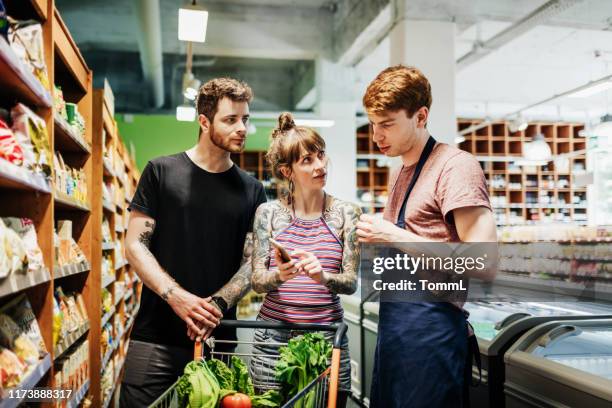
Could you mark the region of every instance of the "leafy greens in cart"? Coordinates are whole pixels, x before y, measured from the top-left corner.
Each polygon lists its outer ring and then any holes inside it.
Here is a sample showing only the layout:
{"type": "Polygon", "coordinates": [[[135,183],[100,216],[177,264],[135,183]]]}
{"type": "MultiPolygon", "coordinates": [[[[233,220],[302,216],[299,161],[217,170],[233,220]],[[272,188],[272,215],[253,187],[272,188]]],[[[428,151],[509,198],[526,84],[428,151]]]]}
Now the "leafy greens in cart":
{"type": "MultiPolygon", "coordinates": [[[[307,333],[301,336],[290,339],[288,345],[280,348],[280,359],[276,366],[276,377],[283,385],[283,390],[287,400],[306,387],[310,383],[318,377],[328,366],[328,361],[331,355],[332,347],[322,334],[318,333],[307,333]]],[[[310,408],[314,407],[315,401],[313,392],[309,392],[305,398],[296,403],[295,408],[310,408]]]]}

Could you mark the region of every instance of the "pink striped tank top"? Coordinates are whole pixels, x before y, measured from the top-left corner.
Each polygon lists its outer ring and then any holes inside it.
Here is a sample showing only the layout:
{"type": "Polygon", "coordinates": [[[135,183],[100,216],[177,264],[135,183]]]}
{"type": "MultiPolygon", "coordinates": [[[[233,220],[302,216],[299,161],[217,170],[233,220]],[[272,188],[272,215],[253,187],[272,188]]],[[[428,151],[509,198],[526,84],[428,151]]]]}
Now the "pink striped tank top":
{"type": "MultiPolygon", "coordinates": [[[[283,283],[278,289],[267,294],[259,313],[260,319],[267,320],[300,323],[321,323],[337,321],[343,318],[343,312],[338,295],[333,293],[324,285],[317,282],[306,275],[300,273],[298,276],[283,283]]],[[[300,249],[313,253],[319,260],[324,271],[330,273],[339,273],[341,269],[343,247],[338,237],[332,231],[322,217],[315,220],[307,220],[295,218],[291,225],[273,238],[290,251],[300,249]]],[[[274,255],[274,250],[271,246],[270,253],[270,263],[269,270],[274,272],[278,269],[274,255]]],[[[293,257],[296,261],[300,259],[293,257]]]]}

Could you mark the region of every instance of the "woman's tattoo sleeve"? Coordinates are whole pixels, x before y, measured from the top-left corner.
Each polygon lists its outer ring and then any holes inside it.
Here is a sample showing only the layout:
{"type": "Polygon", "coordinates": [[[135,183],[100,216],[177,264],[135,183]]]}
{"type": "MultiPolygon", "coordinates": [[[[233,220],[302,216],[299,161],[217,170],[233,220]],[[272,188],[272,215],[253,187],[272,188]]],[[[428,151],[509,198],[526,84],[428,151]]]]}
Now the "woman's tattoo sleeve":
{"type": "Polygon", "coordinates": [[[282,283],[278,270],[272,271],[268,271],[269,261],[269,239],[272,234],[271,228],[273,212],[273,208],[271,204],[263,204],[257,210],[253,228],[254,232],[253,236],[254,238],[252,268],[251,284],[254,291],[260,293],[266,293],[277,289],[282,283]]]}
{"type": "Polygon", "coordinates": [[[335,274],[323,272],[323,281],[329,290],[338,294],[350,294],[354,293],[357,287],[357,275],[360,259],[360,250],[356,232],[356,225],[362,212],[359,207],[351,203],[343,203],[338,206],[338,214],[335,215],[344,217],[342,230],[344,237],[342,261],[342,269],[341,273],[335,274]]]}

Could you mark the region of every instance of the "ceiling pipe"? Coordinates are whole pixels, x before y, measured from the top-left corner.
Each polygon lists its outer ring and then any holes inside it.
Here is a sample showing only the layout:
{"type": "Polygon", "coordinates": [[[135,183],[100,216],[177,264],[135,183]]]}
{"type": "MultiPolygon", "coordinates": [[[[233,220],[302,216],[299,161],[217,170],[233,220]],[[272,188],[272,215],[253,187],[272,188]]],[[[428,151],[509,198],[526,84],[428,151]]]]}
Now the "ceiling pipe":
{"type": "Polygon", "coordinates": [[[138,41],[140,53],[140,57],[144,78],[147,85],[151,91],[153,108],[163,107],[165,94],[164,89],[163,60],[162,53],[161,24],[159,0],[133,0],[137,17],[138,27],[138,41]]]}
{"type": "Polygon", "coordinates": [[[564,92],[552,96],[545,99],[523,107],[513,112],[507,114],[497,119],[488,119],[478,124],[469,127],[458,132],[458,134],[463,136],[483,128],[494,122],[504,120],[519,115],[527,110],[553,101],[560,98],[565,97],[588,88],[590,88],[598,84],[612,80],[612,75],[607,75],[605,76],[564,92]]]}
{"type": "Polygon", "coordinates": [[[474,48],[469,52],[461,57],[457,61],[457,70],[461,70],[479,60],[523,34],[553,17],[582,2],[584,0],[550,0],[528,15],[485,42],[476,42],[474,48]]]}

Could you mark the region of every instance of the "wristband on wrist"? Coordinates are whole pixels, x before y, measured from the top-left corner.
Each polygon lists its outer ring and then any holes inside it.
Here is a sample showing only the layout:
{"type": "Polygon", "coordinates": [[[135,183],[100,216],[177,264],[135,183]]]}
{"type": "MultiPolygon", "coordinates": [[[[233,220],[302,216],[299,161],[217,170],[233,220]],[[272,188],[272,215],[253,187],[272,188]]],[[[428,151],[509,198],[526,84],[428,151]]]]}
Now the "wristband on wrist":
{"type": "Polygon", "coordinates": [[[220,296],[213,296],[211,300],[217,305],[222,313],[224,313],[227,311],[228,307],[227,302],[220,296]]]}

